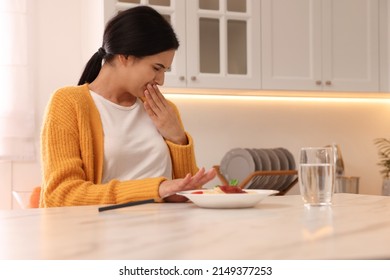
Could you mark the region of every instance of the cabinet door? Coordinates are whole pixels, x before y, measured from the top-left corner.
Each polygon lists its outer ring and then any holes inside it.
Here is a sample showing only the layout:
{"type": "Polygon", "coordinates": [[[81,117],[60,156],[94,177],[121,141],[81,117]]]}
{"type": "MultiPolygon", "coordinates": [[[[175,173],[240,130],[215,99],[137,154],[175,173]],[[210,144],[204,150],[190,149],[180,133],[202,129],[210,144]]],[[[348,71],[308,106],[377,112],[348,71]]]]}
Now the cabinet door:
{"type": "Polygon", "coordinates": [[[262,59],[263,63],[262,76],[262,89],[313,90],[336,91],[379,91],[379,83],[378,35],[379,29],[378,25],[379,19],[378,0],[262,0],[262,59]]]}
{"type": "Polygon", "coordinates": [[[187,48],[187,73],[186,77],[187,87],[196,88],[251,88],[256,89],[260,88],[260,41],[259,30],[260,22],[259,18],[260,10],[260,3],[256,0],[192,0],[186,2],[187,32],[186,40],[187,48]]]}
{"type": "Polygon", "coordinates": [[[378,0],[323,0],[322,8],[323,12],[323,56],[322,65],[324,90],[329,91],[379,91],[379,7],[378,0]]]}
{"type": "Polygon", "coordinates": [[[262,0],[261,12],[262,42],[262,89],[272,89],[291,90],[295,89],[310,90],[318,90],[321,86],[321,54],[322,50],[321,41],[321,2],[317,0],[262,0]]]}

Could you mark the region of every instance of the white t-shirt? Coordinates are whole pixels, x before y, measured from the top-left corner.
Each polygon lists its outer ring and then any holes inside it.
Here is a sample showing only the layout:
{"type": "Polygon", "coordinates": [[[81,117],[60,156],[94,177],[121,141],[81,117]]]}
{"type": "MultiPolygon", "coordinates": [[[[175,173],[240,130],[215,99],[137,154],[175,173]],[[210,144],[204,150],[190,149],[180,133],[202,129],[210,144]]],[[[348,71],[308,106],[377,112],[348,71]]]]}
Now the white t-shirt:
{"type": "Polygon", "coordinates": [[[104,134],[104,158],[102,182],[105,183],[113,179],[124,180],[130,180],[157,177],[163,176],[171,180],[172,176],[172,165],[169,150],[163,138],[154,125],[144,108],[141,100],[137,99],[136,103],[130,107],[121,106],[110,101],[90,90],[93,99],[99,111],[102,122],[104,134]]]}

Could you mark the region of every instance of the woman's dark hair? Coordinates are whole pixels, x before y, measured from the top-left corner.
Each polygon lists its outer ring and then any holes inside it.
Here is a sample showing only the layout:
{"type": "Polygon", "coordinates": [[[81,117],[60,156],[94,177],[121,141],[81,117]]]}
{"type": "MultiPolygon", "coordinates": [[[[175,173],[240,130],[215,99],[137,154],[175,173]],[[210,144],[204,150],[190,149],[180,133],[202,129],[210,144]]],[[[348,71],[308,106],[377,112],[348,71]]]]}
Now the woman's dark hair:
{"type": "Polygon", "coordinates": [[[102,66],[103,59],[108,62],[112,60],[115,55],[129,55],[141,58],[146,56],[153,55],[169,50],[177,50],[179,46],[179,42],[173,29],[169,22],[160,14],[155,10],[147,6],[138,6],[120,12],[107,23],[104,33],[102,46],[90,59],[86,65],[78,83],[79,86],[87,82],[90,83],[95,80],[102,66]]]}

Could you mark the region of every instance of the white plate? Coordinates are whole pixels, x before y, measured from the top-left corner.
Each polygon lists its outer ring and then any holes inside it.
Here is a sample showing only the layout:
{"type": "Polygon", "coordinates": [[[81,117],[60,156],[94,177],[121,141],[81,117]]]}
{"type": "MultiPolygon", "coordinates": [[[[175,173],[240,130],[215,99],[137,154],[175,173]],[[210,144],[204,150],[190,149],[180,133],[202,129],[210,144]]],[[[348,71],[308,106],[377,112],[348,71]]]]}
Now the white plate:
{"type": "Polygon", "coordinates": [[[285,148],[280,148],[283,150],[287,157],[289,162],[289,169],[291,170],[295,170],[296,166],[294,157],[292,153],[288,150],[285,148]]]}
{"type": "Polygon", "coordinates": [[[241,182],[248,176],[255,171],[255,164],[254,160],[251,155],[247,150],[239,148],[235,148],[226,153],[224,157],[222,158],[220,166],[221,173],[223,174],[228,181],[235,179],[241,182]]]}
{"type": "MultiPolygon", "coordinates": [[[[281,149],[282,148],[274,148],[273,150],[277,155],[279,159],[280,165],[280,170],[289,170],[289,162],[287,156],[281,149]]],[[[278,180],[276,184],[278,188],[276,189],[281,190],[282,190],[287,180],[287,176],[279,176],[278,180]]]]}
{"type": "MultiPolygon", "coordinates": [[[[280,169],[280,163],[279,158],[275,152],[271,149],[263,149],[267,154],[268,155],[271,162],[271,170],[275,171],[279,171],[280,169]]],[[[267,185],[267,189],[277,189],[277,184],[279,179],[279,175],[272,175],[274,176],[269,176],[269,181],[267,185]]]]}
{"type": "MultiPolygon", "coordinates": [[[[264,150],[265,149],[255,149],[257,155],[262,163],[262,167],[261,171],[267,171],[271,170],[271,161],[268,155],[264,150]]],[[[267,189],[268,184],[272,183],[272,179],[273,180],[270,176],[259,176],[259,178],[261,178],[260,184],[257,186],[256,185],[256,189],[267,189]]]]}
{"type": "MultiPolygon", "coordinates": [[[[286,155],[288,159],[289,165],[289,170],[295,170],[296,166],[294,157],[292,153],[288,150],[285,148],[281,148],[282,150],[286,155]]],[[[286,182],[287,183],[283,186],[284,187],[278,190],[283,191],[284,191],[284,188],[288,187],[294,180],[296,176],[295,175],[291,175],[286,177],[288,178],[286,182]]]]}
{"type": "Polygon", "coordinates": [[[176,194],[185,196],[198,206],[204,208],[248,208],[253,207],[266,197],[272,195],[277,194],[279,191],[271,190],[245,190],[247,194],[240,193],[236,194],[193,194],[193,192],[198,190],[191,190],[189,191],[185,191],[179,192],[176,194]]]}
{"type": "MultiPolygon", "coordinates": [[[[256,171],[262,170],[266,167],[264,165],[263,167],[262,161],[260,157],[257,153],[255,149],[251,149],[252,151],[252,157],[253,157],[256,164],[256,171]]],[[[264,181],[265,176],[255,176],[253,179],[253,184],[245,188],[252,189],[260,189],[260,185],[261,186],[263,181],[264,181]]]]}
{"type": "MultiPolygon", "coordinates": [[[[257,155],[253,149],[246,148],[245,150],[247,150],[251,155],[255,164],[255,171],[263,169],[262,168],[262,164],[261,159],[259,159],[257,155]]],[[[244,186],[244,189],[248,189],[255,188],[254,186],[256,186],[259,182],[259,177],[255,176],[252,180],[244,186]]]]}

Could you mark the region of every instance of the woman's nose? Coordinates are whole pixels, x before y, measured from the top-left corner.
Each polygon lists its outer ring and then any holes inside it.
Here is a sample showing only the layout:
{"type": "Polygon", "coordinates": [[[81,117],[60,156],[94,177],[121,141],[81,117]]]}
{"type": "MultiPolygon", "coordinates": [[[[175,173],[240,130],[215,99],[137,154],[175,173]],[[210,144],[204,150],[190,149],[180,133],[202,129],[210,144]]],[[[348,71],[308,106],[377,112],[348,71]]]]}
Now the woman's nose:
{"type": "Polygon", "coordinates": [[[162,72],[157,73],[156,78],[155,76],[154,82],[160,86],[162,86],[164,84],[165,76],[165,72],[161,71],[162,72]]]}

